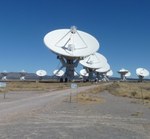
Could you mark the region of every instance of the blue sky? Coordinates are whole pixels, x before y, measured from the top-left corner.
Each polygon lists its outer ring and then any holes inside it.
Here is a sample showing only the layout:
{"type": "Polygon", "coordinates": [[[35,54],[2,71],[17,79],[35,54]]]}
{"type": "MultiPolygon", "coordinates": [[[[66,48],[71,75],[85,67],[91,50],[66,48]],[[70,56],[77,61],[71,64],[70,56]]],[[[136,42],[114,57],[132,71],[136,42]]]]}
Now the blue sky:
{"type": "Polygon", "coordinates": [[[56,29],[66,28],[70,28],[70,26],[75,25],[80,30],[87,32],[96,37],[100,44],[99,52],[103,54],[107,58],[112,70],[113,70],[115,76],[119,76],[117,71],[122,68],[128,69],[132,73],[132,77],[136,77],[135,69],[139,67],[143,67],[150,70],[150,1],[148,0],[0,0],[0,71],[20,71],[23,69],[28,72],[34,72],[39,69],[45,69],[48,73],[50,75],[54,69],[58,68],[59,62],[56,58],[56,55],[54,54],[44,45],[43,40],[44,36],[49,32],[56,29]]]}

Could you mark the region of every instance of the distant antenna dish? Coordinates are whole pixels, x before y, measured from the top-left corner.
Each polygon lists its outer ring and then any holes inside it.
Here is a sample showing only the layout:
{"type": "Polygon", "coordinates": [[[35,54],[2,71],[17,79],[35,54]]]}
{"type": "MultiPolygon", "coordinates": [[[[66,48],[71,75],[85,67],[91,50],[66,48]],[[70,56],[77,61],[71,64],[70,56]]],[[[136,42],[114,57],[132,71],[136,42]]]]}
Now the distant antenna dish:
{"type": "Polygon", "coordinates": [[[21,79],[19,80],[24,81],[25,79],[25,77],[23,76],[19,78],[21,79]]]}
{"type": "Polygon", "coordinates": [[[2,73],[1,71],[2,76],[2,80],[5,81],[7,80],[7,73],[8,75],[7,71],[3,71],[2,73]]]}
{"type": "Polygon", "coordinates": [[[52,51],[57,54],[60,55],[72,57],[84,57],[91,54],[95,52],[99,49],[99,44],[97,40],[91,35],[85,32],[77,30],[75,26],[73,26],[69,29],[61,29],[52,31],[45,35],[44,40],[45,45],[52,51]]]}
{"type": "Polygon", "coordinates": [[[137,76],[139,77],[139,81],[141,81],[142,83],[143,78],[149,76],[149,71],[147,69],[143,68],[137,68],[136,71],[137,76]]]}
{"type": "Polygon", "coordinates": [[[85,69],[81,69],[83,70],[80,70],[80,74],[85,77],[88,77],[89,76],[89,72],[88,74],[87,71],[85,69]]]}
{"type": "Polygon", "coordinates": [[[111,77],[113,75],[113,71],[111,70],[109,70],[106,74],[106,76],[111,77]]]}
{"type": "Polygon", "coordinates": [[[55,70],[54,69],[53,74],[59,77],[62,77],[64,75],[64,71],[62,70],[55,70]]]}
{"type": "Polygon", "coordinates": [[[20,80],[23,81],[25,80],[25,76],[27,72],[24,70],[23,69],[20,73],[19,71],[20,75],[20,80]]]}
{"type": "Polygon", "coordinates": [[[121,80],[124,81],[126,80],[125,76],[129,71],[123,68],[117,72],[121,75],[121,80]]]}
{"type": "Polygon", "coordinates": [[[81,64],[85,67],[92,69],[97,69],[102,67],[106,64],[104,63],[107,63],[107,59],[101,54],[96,52],[97,53],[92,54],[89,56],[88,56],[82,60],[80,60],[80,64],[81,64]]]}
{"type": "Polygon", "coordinates": [[[36,74],[41,77],[48,75],[46,74],[48,73],[44,70],[40,70],[36,71],[36,74]]]}

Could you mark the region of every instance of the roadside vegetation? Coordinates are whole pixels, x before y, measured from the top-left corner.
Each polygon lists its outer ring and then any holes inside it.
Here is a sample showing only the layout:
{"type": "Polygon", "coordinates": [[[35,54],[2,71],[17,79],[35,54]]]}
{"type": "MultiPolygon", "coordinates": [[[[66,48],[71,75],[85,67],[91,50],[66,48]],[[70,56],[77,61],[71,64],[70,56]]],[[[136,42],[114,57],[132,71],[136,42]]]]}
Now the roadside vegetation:
{"type": "MultiPolygon", "coordinates": [[[[119,96],[132,98],[139,99],[143,99],[145,102],[150,103],[150,82],[144,82],[140,83],[136,82],[111,82],[107,83],[97,83],[96,87],[90,89],[85,91],[79,92],[78,92],[76,97],[74,98],[78,99],[79,102],[84,103],[96,103],[103,102],[105,101],[101,98],[100,93],[106,91],[112,94],[113,95],[119,96]]],[[[37,82],[7,82],[7,85],[5,89],[3,88],[0,89],[0,92],[8,91],[6,92],[13,91],[49,91],[60,90],[70,88],[71,84],[72,83],[55,83],[37,82]]],[[[84,86],[89,86],[94,84],[89,82],[87,83],[75,83],[79,86],[77,87],[84,86]]]]}
{"type": "Polygon", "coordinates": [[[6,90],[9,91],[43,91],[58,90],[65,89],[69,87],[68,84],[56,83],[52,83],[36,82],[7,82],[6,90]]]}
{"type": "MultiPolygon", "coordinates": [[[[45,91],[60,90],[70,88],[71,84],[72,83],[68,83],[52,82],[34,82],[24,81],[20,81],[16,82],[14,81],[12,82],[6,82],[7,85],[6,86],[5,90],[10,91],[45,91]]],[[[88,86],[92,84],[88,82],[89,83],[77,83],[78,87],[84,86],[88,86]]],[[[0,88],[0,92],[3,92],[4,90],[4,88],[2,88],[1,90],[0,88]]]]}
{"type": "Polygon", "coordinates": [[[101,98],[100,93],[106,91],[112,94],[113,95],[117,96],[133,98],[137,99],[141,99],[146,103],[150,103],[150,82],[144,82],[140,83],[136,82],[114,82],[110,83],[100,83],[97,87],[90,89],[87,91],[80,92],[78,95],[78,100],[81,102],[103,102],[105,101],[101,98]]]}
{"type": "Polygon", "coordinates": [[[149,100],[150,102],[150,82],[144,82],[140,83],[136,82],[115,82],[113,83],[106,88],[111,94],[119,96],[132,98],[141,99],[141,98],[145,100],[149,100]]]}

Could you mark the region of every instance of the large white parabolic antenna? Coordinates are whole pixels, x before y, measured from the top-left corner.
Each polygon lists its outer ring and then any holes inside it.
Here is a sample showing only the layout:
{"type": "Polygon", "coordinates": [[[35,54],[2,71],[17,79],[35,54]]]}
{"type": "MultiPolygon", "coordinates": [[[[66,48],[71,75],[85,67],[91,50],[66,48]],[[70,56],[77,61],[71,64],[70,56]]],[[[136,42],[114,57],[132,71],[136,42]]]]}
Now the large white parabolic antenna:
{"type": "Polygon", "coordinates": [[[62,77],[64,75],[64,71],[62,70],[55,70],[54,69],[53,74],[59,77],[62,77]]]}
{"type": "Polygon", "coordinates": [[[57,54],[57,59],[59,59],[62,65],[59,70],[60,70],[65,67],[66,69],[64,76],[65,80],[65,82],[73,80],[74,76],[75,76],[74,72],[79,62],[79,60],[80,60],[89,55],[96,52],[99,48],[99,44],[95,37],[85,32],[77,30],[75,26],[73,26],[69,29],[60,29],[52,31],[46,34],[44,38],[44,42],[47,47],[53,52],[56,54],[57,54]]]}
{"type": "Polygon", "coordinates": [[[48,73],[44,70],[38,70],[37,72],[36,70],[36,75],[38,75],[40,77],[46,76],[47,74],[48,73]]]}
{"type": "Polygon", "coordinates": [[[141,81],[142,83],[143,78],[149,76],[149,71],[147,69],[143,68],[137,68],[136,71],[137,76],[139,77],[139,81],[141,81]]]}
{"type": "Polygon", "coordinates": [[[45,45],[52,51],[57,54],[69,57],[84,57],[89,55],[95,52],[99,49],[99,44],[97,40],[91,35],[85,32],[77,30],[74,26],[70,28],[72,29],[61,29],[52,31],[45,35],[44,40],[45,45]]]}
{"type": "Polygon", "coordinates": [[[104,64],[107,63],[107,59],[101,54],[96,52],[97,53],[92,54],[89,56],[88,56],[82,60],[80,60],[80,64],[84,66],[85,67],[92,69],[97,69],[103,67],[104,64]]]}

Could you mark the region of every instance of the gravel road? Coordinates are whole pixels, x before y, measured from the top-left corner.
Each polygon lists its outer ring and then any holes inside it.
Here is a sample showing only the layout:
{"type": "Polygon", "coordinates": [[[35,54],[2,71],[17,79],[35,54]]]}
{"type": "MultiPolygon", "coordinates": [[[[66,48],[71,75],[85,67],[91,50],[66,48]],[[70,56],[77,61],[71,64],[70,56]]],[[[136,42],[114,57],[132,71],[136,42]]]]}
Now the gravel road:
{"type": "Polygon", "coordinates": [[[3,99],[3,94],[0,94],[0,139],[150,139],[150,107],[147,105],[143,105],[141,101],[134,100],[127,98],[117,97],[112,95],[107,92],[101,93],[101,97],[104,101],[100,103],[84,104],[78,102],[73,100],[70,104],[69,97],[70,99],[70,93],[74,95],[82,90],[85,90],[94,87],[94,86],[81,87],[76,90],[72,90],[70,89],[58,91],[41,92],[37,91],[17,92],[10,92],[6,95],[6,99],[3,99]]]}

